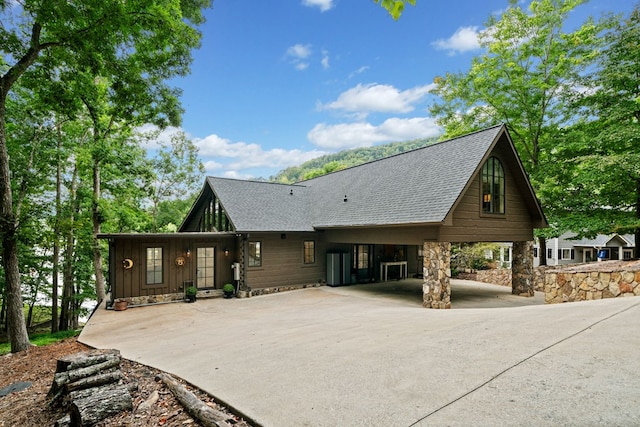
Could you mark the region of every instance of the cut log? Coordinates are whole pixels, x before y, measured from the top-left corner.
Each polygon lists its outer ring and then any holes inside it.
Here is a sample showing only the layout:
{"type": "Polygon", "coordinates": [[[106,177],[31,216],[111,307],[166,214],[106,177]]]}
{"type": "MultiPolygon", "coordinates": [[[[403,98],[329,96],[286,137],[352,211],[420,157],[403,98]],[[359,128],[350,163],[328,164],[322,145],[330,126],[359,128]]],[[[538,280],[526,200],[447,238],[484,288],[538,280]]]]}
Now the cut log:
{"type": "Polygon", "coordinates": [[[163,373],[159,375],[160,379],[171,391],[185,408],[189,414],[199,421],[205,427],[227,427],[231,426],[225,421],[229,418],[225,414],[210,407],[200,400],[194,394],[189,391],[171,376],[163,373]]]}
{"type": "Polygon", "coordinates": [[[69,382],[74,382],[87,377],[93,376],[102,371],[105,371],[111,368],[119,367],[120,363],[120,358],[118,357],[117,359],[113,358],[101,363],[82,368],[67,371],[69,382]]]}
{"type": "Polygon", "coordinates": [[[124,411],[133,409],[133,402],[126,386],[121,386],[114,389],[102,390],[98,388],[94,389],[94,393],[87,397],[82,399],[74,400],[70,407],[71,425],[76,426],[90,426],[108,417],[124,411]]]}
{"type": "Polygon", "coordinates": [[[55,402],[59,397],[61,391],[65,385],[83,378],[94,375],[104,370],[119,366],[121,361],[119,350],[102,350],[98,354],[96,350],[89,352],[76,353],[57,361],[57,369],[50,389],[47,395],[51,402],[55,402]]]}
{"type": "Polygon", "coordinates": [[[68,414],[59,419],[55,422],[54,427],[69,427],[71,422],[70,415],[68,414]]]}
{"type": "Polygon", "coordinates": [[[97,387],[84,389],[70,392],[67,397],[70,403],[76,400],[83,399],[91,396],[96,393],[104,393],[110,390],[113,390],[125,387],[128,392],[130,393],[138,389],[138,384],[134,382],[134,383],[121,384],[113,383],[108,384],[97,387]]]}
{"type": "Polygon", "coordinates": [[[65,387],[66,392],[68,393],[73,391],[85,389],[93,387],[98,387],[102,385],[119,382],[123,377],[122,373],[119,369],[115,371],[107,372],[89,377],[80,379],[80,380],[66,384],[65,387]]]}
{"type": "Polygon", "coordinates": [[[75,353],[58,359],[56,368],[56,372],[64,372],[71,370],[82,368],[103,362],[114,357],[120,358],[120,351],[115,349],[101,350],[97,349],[84,352],[75,353]]]}

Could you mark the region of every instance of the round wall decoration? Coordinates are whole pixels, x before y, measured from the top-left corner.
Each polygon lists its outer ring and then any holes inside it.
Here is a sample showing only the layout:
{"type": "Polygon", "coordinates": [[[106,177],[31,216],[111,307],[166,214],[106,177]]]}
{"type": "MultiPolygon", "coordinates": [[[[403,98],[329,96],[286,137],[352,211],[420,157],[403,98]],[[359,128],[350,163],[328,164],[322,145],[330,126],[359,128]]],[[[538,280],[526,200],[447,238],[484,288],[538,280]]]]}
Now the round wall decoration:
{"type": "Polygon", "coordinates": [[[185,265],[186,261],[184,257],[182,256],[178,256],[175,261],[175,262],[177,266],[181,266],[185,265]]]}
{"type": "Polygon", "coordinates": [[[134,264],[133,260],[129,258],[125,258],[123,261],[123,265],[124,269],[130,269],[132,268],[134,264]]]}

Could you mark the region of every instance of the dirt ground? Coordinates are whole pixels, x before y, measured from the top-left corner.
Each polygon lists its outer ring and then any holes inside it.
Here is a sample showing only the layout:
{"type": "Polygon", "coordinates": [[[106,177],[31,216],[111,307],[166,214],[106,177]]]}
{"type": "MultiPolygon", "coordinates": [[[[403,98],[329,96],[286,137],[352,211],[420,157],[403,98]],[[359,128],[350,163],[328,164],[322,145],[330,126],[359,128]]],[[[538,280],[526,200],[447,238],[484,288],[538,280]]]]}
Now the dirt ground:
{"type": "MultiPolygon", "coordinates": [[[[91,349],[77,341],[74,337],[55,344],[42,347],[33,347],[25,352],[0,356],[0,389],[18,382],[32,382],[32,387],[0,398],[0,427],[19,426],[33,427],[52,426],[61,418],[66,414],[60,409],[52,409],[47,406],[46,396],[54,377],[57,359],[63,356],[91,349]]],[[[124,359],[120,365],[127,383],[134,382],[138,383],[138,389],[132,393],[134,409],[111,417],[96,425],[101,427],[112,426],[198,426],[198,422],[192,419],[163,383],[155,381],[155,377],[161,371],[124,359]],[[160,396],[156,403],[146,410],[138,410],[139,405],[150,397],[155,390],[160,396]]],[[[205,403],[215,409],[228,414],[228,424],[240,427],[250,427],[249,423],[235,415],[226,408],[216,403],[212,397],[193,387],[186,387],[198,396],[205,403]]]]}

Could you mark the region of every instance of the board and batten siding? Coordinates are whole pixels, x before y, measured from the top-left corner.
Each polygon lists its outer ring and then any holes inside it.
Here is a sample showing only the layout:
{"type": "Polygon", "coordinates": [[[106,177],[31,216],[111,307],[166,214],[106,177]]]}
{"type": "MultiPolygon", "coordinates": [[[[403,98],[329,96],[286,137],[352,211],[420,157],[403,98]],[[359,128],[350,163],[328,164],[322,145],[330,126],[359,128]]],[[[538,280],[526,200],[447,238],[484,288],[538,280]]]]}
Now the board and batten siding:
{"type": "Polygon", "coordinates": [[[109,276],[114,298],[121,298],[169,294],[183,292],[185,282],[195,281],[196,275],[196,247],[216,247],[215,276],[215,288],[220,289],[225,283],[233,281],[233,271],[230,266],[236,258],[235,243],[233,239],[214,237],[210,239],[187,239],[181,236],[181,238],[173,238],[169,237],[161,238],[119,238],[112,246],[109,276]],[[161,284],[146,284],[146,252],[148,248],[161,247],[163,251],[163,279],[161,284]],[[133,267],[128,270],[123,267],[122,261],[127,258],[133,260],[133,267]],[[185,258],[185,265],[181,266],[176,265],[176,258],[181,256],[185,258]],[[225,257],[223,251],[225,247],[230,249],[229,256],[225,257]],[[191,257],[186,257],[186,250],[191,249],[191,257]]]}
{"type": "Polygon", "coordinates": [[[325,279],[326,273],[325,247],[319,233],[251,233],[250,242],[258,241],[261,243],[262,263],[261,267],[247,267],[247,279],[246,284],[253,289],[298,285],[313,284],[325,279]],[[305,265],[303,255],[303,242],[307,240],[315,241],[315,263],[305,265]]]}
{"type": "Polygon", "coordinates": [[[496,149],[493,154],[501,160],[505,171],[505,195],[506,199],[505,206],[506,213],[502,215],[498,214],[486,214],[482,212],[481,191],[481,175],[477,174],[453,212],[452,226],[442,226],[439,240],[445,242],[498,242],[533,241],[533,223],[526,203],[518,187],[518,183],[514,178],[513,167],[503,150],[496,149]]]}

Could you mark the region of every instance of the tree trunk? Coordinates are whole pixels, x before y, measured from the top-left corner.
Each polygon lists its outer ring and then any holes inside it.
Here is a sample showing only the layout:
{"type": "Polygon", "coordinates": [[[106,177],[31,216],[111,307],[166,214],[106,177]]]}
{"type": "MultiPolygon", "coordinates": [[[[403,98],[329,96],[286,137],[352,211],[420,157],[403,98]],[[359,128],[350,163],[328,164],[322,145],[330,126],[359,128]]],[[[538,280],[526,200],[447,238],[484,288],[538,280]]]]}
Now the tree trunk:
{"type": "Polygon", "coordinates": [[[194,394],[189,391],[171,376],[167,374],[160,374],[159,376],[162,381],[171,391],[185,408],[189,414],[195,418],[205,427],[225,427],[230,425],[226,422],[227,416],[223,413],[213,409],[197,398],[194,394]]]}
{"type": "Polygon", "coordinates": [[[63,270],[63,289],[61,309],[59,323],[59,330],[68,330],[71,324],[72,302],[74,290],[73,278],[74,250],[74,245],[75,237],[74,233],[75,223],[75,215],[78,209],[77,194],[78,179],[77,174],[78,167],[76,162],[72,175],[69,191],[69,197],[70,211],[67,228],[65,231],[66,236],[65,247],[65,252],[63,270]]]}
{"type": "Polygon", "coordinates": [[[539,237],[539,266],[546,266],[547,264],[547,257],[546,238],[544,237],[539,237]]]}
{"type": "Polygon", "coordinates": [[[634,256],[636,259],[640,259],[640,179],[636,179],[636,202],[635,211],[637,223],[638,224],[635,230],[635,252],[634,256]]]}
{"type": "Polygon", "coordinates": [[[71,406],[71,425],[82,426],[91,426],[108,417],[126,410],[131,410],[133,406],[131,395],[129,394],[126,386],[121,386],[115,389],[94,389],[95,391],[91,396],[78,400],[74,400],[71,406]]]}
{"type": "Polygon", "coordinates": [[[55,209],[54,236],[53,245],[52,292],[51,296],[52,300],[51,331],[53,333],[57,332],[59,328],[58,321],[58,301],[59,279],[60,257],[60,242],[58,236],[61,236],[60,223],[60,217],[62,214],[61,202],[62,182],[62,170],[61,159],[62,137],[59,125],[58,127],[57,144],[56,186],[55,209]]]}
{"type": "Polygon", "coordinates": [[[13,210],[13,198],[11,186],[11,178],[8,149],[6,143],[6,90],[4,85],[0,85],[0,234],[2,234],[2,258],[5,275],[5,288],[7,304],[7,326],[9,338],[11,345],[11,352],[15,353],[26,350],[30,347],[29,339],[24,317],[17,252],[16,230],[18,225],[13,210]]]}
{"type": "Polygon", "coordinates": [[[100,243],[97,237],[101,230],[102,215],[99,206],[99,202],[101,195],[101,188],[100,167],[99,160],[94,160],[93,179],[93,209],[92,213],[93,231],[93,252],[95,275],[96,283],[95,281],[96,295],[98,304],[101,304],[106,298],[104,273],[102,266],[103,262],[100,247],[100,243]]]}

